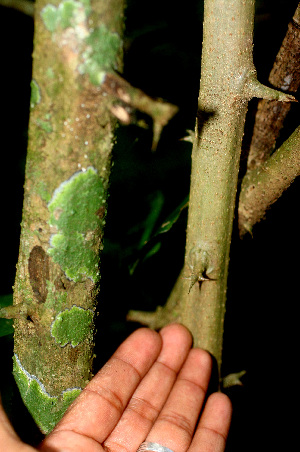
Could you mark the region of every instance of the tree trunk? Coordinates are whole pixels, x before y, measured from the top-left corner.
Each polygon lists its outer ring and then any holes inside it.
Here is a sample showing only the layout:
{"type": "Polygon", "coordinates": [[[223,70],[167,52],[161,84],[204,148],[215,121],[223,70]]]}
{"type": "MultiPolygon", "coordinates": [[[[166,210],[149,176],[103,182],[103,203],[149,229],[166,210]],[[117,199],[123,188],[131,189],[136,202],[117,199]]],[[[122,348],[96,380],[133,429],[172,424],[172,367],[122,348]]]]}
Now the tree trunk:
{"type": "Polygon", "coordinates": [[[20,249],[14,292],[14,342],[14,375],[26,406],[43,432],[48,433],[59,420],[68,406],[90,379],[93,356],[94,315],[100,280],[99,255],[102,247],[115,121],[111,113],[113,98],[104,91],[105,74],[115,69],[122,70],[123,0],[73,0],[53,1],[38,0],[36,4],[30,125],[20,249]]]}

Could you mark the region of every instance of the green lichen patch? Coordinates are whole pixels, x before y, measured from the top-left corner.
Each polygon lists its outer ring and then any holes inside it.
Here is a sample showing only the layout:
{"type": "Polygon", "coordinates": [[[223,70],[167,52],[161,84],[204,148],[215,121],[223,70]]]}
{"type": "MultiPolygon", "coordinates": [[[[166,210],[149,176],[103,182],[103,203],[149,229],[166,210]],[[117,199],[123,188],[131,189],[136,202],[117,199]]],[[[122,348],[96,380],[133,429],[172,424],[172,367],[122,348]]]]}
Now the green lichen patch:
{"type": "Polygon", "coordinates": [[[39,104],[41,99],[40,91],[39,87],[37,83],[33,78],[30,85],[31,87],[31,92],[30,103],[30,107],[34,109],[35,105],[39,104]]]}
{"type": "Polygon", "coordinates": [[[56,263],[58,263],[68,278],[76,282],[89,278],[96,283],[99,273],[99,236],[101,232],[101,220],[97,214],[104,203],[104,191],[102,181],[94,168],[90,167],[88,169],[76,173],[68,180],[62,183],[58,189],[54,192],[52,199],[48,205],[50,216],[49,222],[51,227],[55,227],[58,231],[51,236],[48,252],[56,263]]]}
{"type": "Polygon", "coordinates": [[[85,39],[86,49],[82,54],[83,62],[79,67],[79,72],[83,74],[88,74],[92,83],[96,85],[100,84],[103,82],[106,72],[115,68],[118,54],[122,45],[122,41],[118,34],[110,31],[103,24],[97,28],[85,39]]]}
{"type": "MultiPolygon", "coordinates": [[[[112,32],[103,24],[91,30],[88,24],[88,19],[91,13],[90,0],[77,1],[73,0],[63,0],[57,8],[51,4],[46,5],[41,12],[41,16],[46,28],[52,33],[56,34],[68,28],[72,28],[72,38],[69,43],[73,50],[76,42],[77,51],[79,58],[77,67],[80,74],[87,74],[90,78],[91,83],[98,85],[102,83],[106,72],[116,68],[118,55],[122,45],[122,41],[120,37],[117,33],[112,32]]],[[[64,34],[64,46],[68,45],[68,39],[64,34]]],[[[57,42],[61,41],[58,38],[57,42]]]]}
{"type": "Polygon", "coordinates": [[[55,285],[50,281],[46,281],[48,294],[47,292],[47,298],[45,304],[45,308],[47,309],[51,309],[62,310],[62,306],[66,303],[67,297],[67,292],[65,291],[61,291],[61,292],[55,289],[55,285]]]}
{"type": "Polygon", "coordinates": [[[22,398],[31,415],[43,433],[48,434],[60,420],[71,403],[77,398],[81,391],[81,388],[69,388],[62,392],[60,396],[55,397],[48,394],[44,386],[38,378],[25,370],[16,354],[13,359],[13,373],[22,398]]]}
{"type": "Polygon", "coordinates": [[[50,67],[46,70],[46,74],[49,79],[53,79],[55,78],[55,74],[53,69],[50,67]]]}
{"type": "Polygon", "coordinates": [[[36,124],[43,130],[48,133],[49,133],[53,132],[53,128],[51,123],[48,121],[47,121],[40,119],[36,119],[36,124]]]}
{"type": "Polygon", "coordinates": [[[45,6],[41,12],[41,16],[47,29],[51,32],[55,31],[58,25],[58,18],[57,9],[54,5],[48,4],[50,5],[45,6]]]}
{"type": "Polygon", "coordinates": [[[41,12],[41,16],[46,27],[50,32],[55,32],[58,28],[65,29],[69,27],[75,26],[80,23],[84,21],[86,17],[86,9],[82,2],[71,0],[65,0],[60,3],[58,8],[51,4],[45,6],[41,12]]]}
{"type": "Polygon", "coordinates": [[[62,392],[62,398],[65,406],[67,407],[72,404],[74,400],[78,397],[82,390],[81,388],[70,388],[68,389],[67,389],[62,392]]]}
{"type": "Polygon", "coordinates": [[[66,346],[69,342],[73,347],[75,347],[85,340],[84,339],[91,335],[92,327],[93,315],[93,311],[84,309],[74,305],[71,309],[67,309],[59,313],[56,317],[52,324],[51,329],[51,334],[55,339],[56,342],[62,347],[66,346]]]}

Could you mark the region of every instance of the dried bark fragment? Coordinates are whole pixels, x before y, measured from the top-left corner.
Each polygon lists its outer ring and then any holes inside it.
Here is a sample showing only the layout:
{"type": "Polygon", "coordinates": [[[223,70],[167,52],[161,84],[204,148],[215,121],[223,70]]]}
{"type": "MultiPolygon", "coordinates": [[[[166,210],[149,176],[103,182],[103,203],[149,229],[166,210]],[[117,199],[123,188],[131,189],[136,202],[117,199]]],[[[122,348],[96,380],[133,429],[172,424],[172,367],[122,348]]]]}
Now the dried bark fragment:
{"type": "Polygon", "coordinates": [[[47,285],[47,280],[49,280],[49,257],[41,246],[34,246],[31,251],[28,262],[28,267],[31,286],[34,294],[38,302],[43,303],[46,301],[47,296],[48,292],[47,285]]]}

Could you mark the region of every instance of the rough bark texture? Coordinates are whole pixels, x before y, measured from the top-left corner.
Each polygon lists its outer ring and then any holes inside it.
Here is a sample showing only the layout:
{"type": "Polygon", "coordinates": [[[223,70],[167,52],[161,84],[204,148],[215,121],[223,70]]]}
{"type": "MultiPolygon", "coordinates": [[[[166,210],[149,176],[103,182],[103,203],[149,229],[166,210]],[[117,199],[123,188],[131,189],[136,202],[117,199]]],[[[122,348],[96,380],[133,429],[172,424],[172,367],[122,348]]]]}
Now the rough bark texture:
{"type": "Polygon", "coordinates": [[[25,403],[43,432],[50,431],[68,406],[90,379],[93,355],[93,319],[99,286],[99,256],[102,246],[106,207],[106,196],[109,179],[115,121],[110,112],[113,99],[104,91],[105,72],[121,68],[122,54],[123,0],[72,1],[40,0],[36,2],[30,127],[20,248],[14,292],[15,323],[14,375],[25,403]]]}

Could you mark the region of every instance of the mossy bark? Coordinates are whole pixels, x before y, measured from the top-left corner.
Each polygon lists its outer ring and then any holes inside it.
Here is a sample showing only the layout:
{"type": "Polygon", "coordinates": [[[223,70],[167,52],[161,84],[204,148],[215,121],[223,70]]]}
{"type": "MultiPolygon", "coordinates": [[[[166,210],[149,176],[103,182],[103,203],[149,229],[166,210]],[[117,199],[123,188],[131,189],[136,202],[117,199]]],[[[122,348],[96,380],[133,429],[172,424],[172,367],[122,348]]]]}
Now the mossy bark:
{"type": "Polygon", "coordinates": [[[123,0],[67,1],[52,0],[50,5],[44,0],[38,0],[36,4],[31,109],[21,238],[14,292],[15,320],[14,373],[24,401],[43,432],[49,431],[59,419],[70,402],[91,378],[93,354],[93,315],[99,288],[99,258],[102,247],[106,208],[106,197],[109,181],[115,121],[110,111],[113,99],[102,89],[106,71],[122,68],[123,0]],[[37,403],[42,409],[36,409],[37,403]]]}

